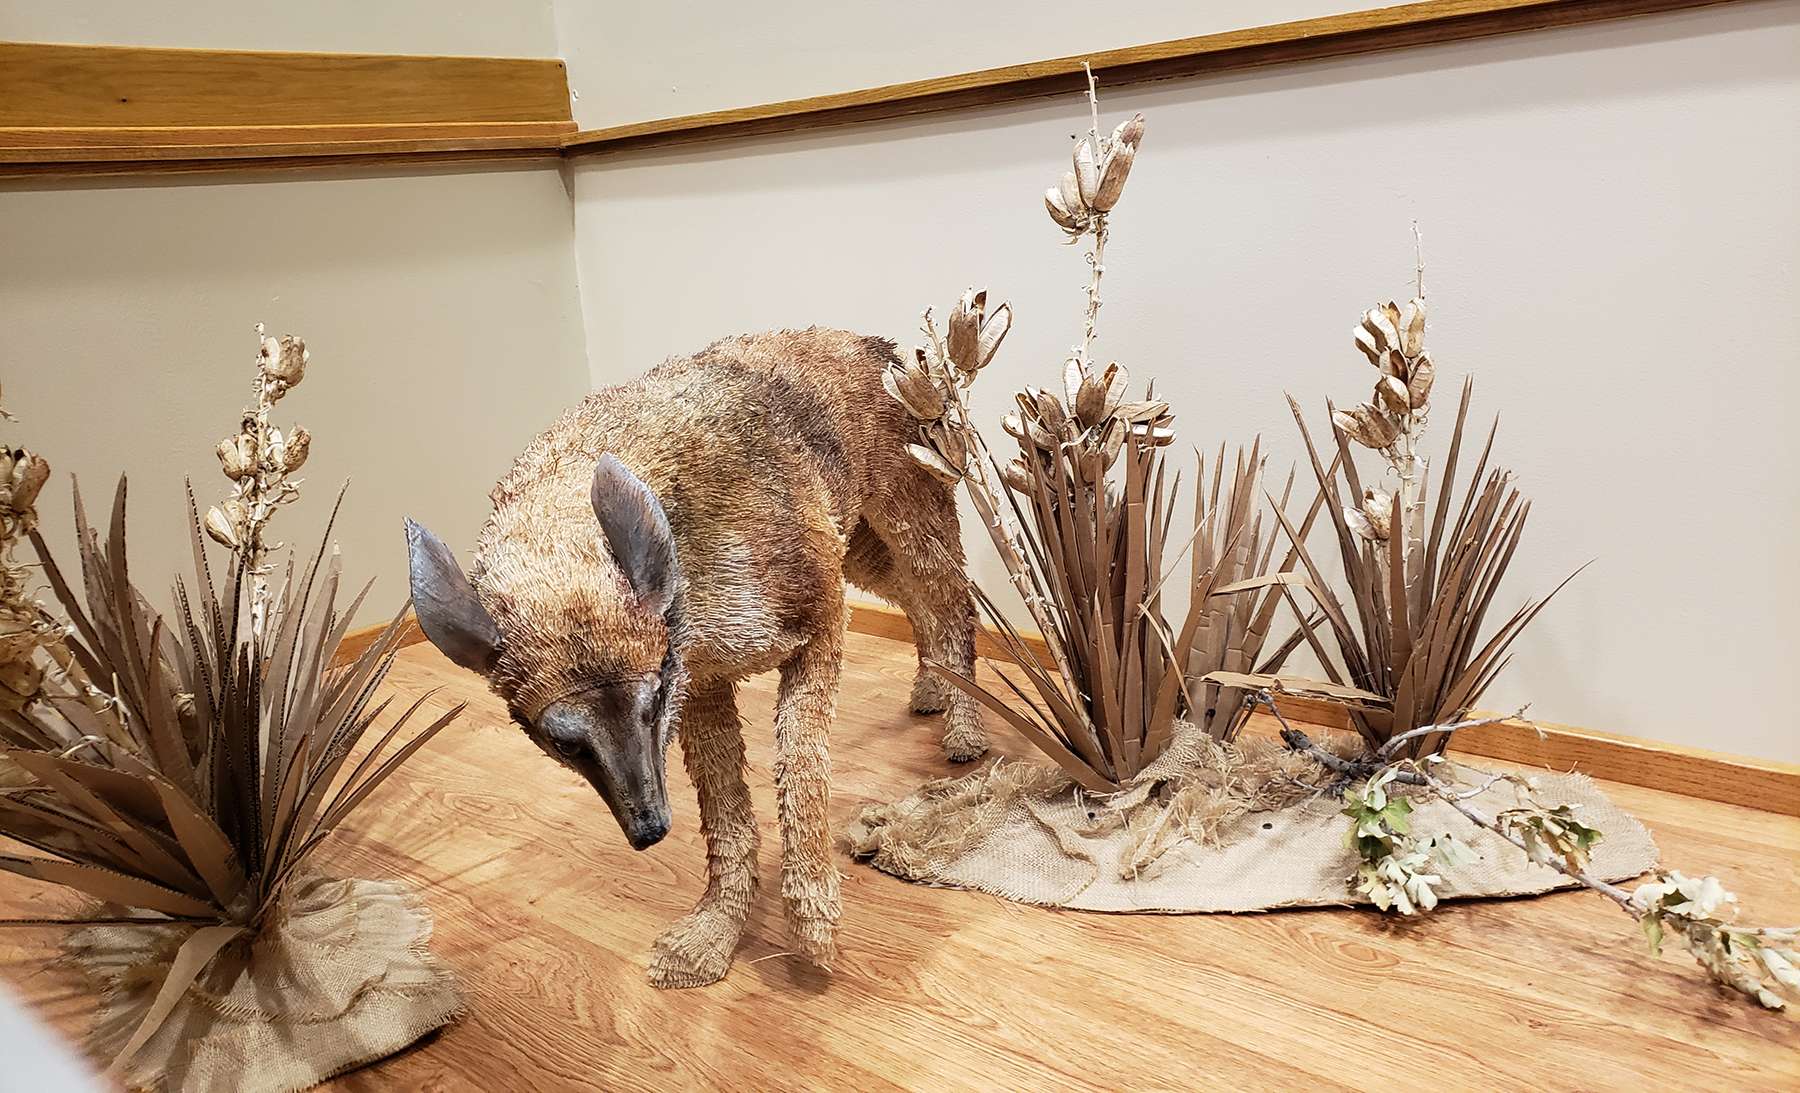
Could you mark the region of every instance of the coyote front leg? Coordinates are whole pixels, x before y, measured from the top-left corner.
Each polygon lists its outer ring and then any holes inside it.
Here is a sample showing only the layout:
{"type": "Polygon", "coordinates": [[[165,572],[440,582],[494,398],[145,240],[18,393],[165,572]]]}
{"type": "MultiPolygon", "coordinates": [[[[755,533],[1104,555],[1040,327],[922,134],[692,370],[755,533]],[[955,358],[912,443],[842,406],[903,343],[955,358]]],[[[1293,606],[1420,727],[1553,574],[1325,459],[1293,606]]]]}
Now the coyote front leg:
{"type": "Polygon", "coordinates": [[[829,817],[829,732],[839,679],[845,615],[840,581],[822,615],[832,620],[782,667],[776,714],[776,749],[775,776],[783,844],[781,887],[792,943],[812,964],[828,969],[835,954],[835,935],[841,912],[840,881],[833,857],[829,817]]]}
{"type": "Polygon", "coordinates": [[[648,976],[653,985],[665,988],[702,986],[717,981],[725,976],[751,908],[757,885],[758,834],[745,779],[744,740],[735,702],[735,685],[727,680],[692,683],[680,727],[684,765],[697,790],[701,825],[707,845],[708,883],[694,911],[669,927],[655,942],[648,976]]]}

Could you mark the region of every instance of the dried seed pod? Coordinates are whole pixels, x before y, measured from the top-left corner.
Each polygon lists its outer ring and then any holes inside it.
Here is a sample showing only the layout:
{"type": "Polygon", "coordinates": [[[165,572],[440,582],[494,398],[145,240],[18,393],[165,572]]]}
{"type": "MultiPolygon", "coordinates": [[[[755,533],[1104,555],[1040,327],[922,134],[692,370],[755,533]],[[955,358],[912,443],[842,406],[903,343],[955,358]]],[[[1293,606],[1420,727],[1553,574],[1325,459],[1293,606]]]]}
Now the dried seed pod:
{"type": "Polygon", "coordinates": [[[1061,432],[1068,421],[1068,414],[1063,404],[1048,392],[1039,392],[1037,400],[1037,408],[1040,419],[1046,428],[1053,432],[1061,432]]]}
{"type": "Polygon", "coordinates": [[[1045,203],[1047,211],[1058,226],[1069,232],[1079,232],[1082,225],[1074,213],[1066,207],[1057,188],[1053,187],[1045,191],[1045,203]]]}
{"type": "Polygon", "coordinates": [[[1073,166],[1083,207],[1091,208],[1098,191],[1099,181],[1099,162],[1092,134],[1087,134],[1078,139],[1073,152],[1073,166]]]}
{"type": "Polygon", "coordinates": [[[219,507],[215,506],[209,508],[204,518],[204,527],[209,537],[222,545],[235,549],[240,545],[235,527],[219,507]]]}
{"type": "Polygon", "coordinates": [[[942,392],[928,374],[920,370],[890,367],[883,373],[883,383],[888,392],[916,419],[927,422],[936,420],[943,415],[946,405],[942,392]]]}
{"type": "Polygon", "coordinates": [[[1362,445],[1377,450],[1388,448],[1399,434],[1399,424],[1376,407],[1366,404],[1361,404],[1347,411],[1333,411],[1332,420],[1334,425],[1362,445]]]}
{"type": "Polygon", "coordinates": [[[1378,349],[1384,353],[1389,349],[1398,347],[1398,335],[1394,324],[1380,307],[1368,309],[1362,318],[1361,325],[1373,338],[1378,349]]]}
{"type": "Polygon", "coordinates": [[[1107,213],[1116,206],[1135,157],[1135,147],[1115,143],[1109,151],[1102,169],[1099,186],[1092,205],[1096,212],[1107,213]]]}
{"type": "Polygon", "coordinates": [[[967,466],[968,445],[965,437],[961,430],[941,420],[932,430],[933,445],[953,467],[963,467],[967,466]]]}
{"type": "Polygon", "coordinates": [[[259,355],[259,366],[264,376],[288,387],[296,385],[302,380],[309,357],[303,340],[292,335],[284,335],[279,338],[271,337],[263,338],[259,355]]]}
{"type": "Polygon", "coordinates": [[[8,477],[10,492],[9,504],[12,508],[21,512],[32,509],[36,499],[50,475],[50,467],[47,460],[27,450],[20,449],[9,453],[11,465],[8,477]]]}
{"type": "Polygon", "coordinates": [[[1362,509],[1348,505],[1343,511],[1344,518],[1352,531],[1361,538],[1371,541],[1379,541],[1384,537],[1377,534],[1371,522],[1362,509]]]}
{"type": "Polygon", "coordinates": [[[282,468],[285,473],[291,473],[301,468],[309,455],[310,443],[310,432],[303,427],[296,426],[286,442],[282,460],[282,468]]]}
{"type": "Polygon", "coordinates": [[[1372,533],[1369,537],[1385,541],[1391,533],[1393,497],[1389,493],[1370,487],[1365,486],[1361,512],[1371,527],[1372,533]]]}
{"type": "Polygon", "coordinates": [[[972,373],[979,367],[978,343],[985,307],[985,292],[969,288],[964,293],[949,316],[946,347],[951,363],[960,371],[972,373]]]}
{"type": "Polygon", "coordinates": [[[914,460],[936,478],[947,483],[955,483],[961,480],[961,472],[932,449],[916,443],[907,444],[907,451],[914,460]]]}
{"type": "Polygon", "coordinates": [[[1137,112],[1131,117],[1120,123],[1111,134],[1112,147],[1128,147],[1135,151],[1141,143],[1146,127],[1145,115],[1141,112],[1137,112]]]}
{"type": "Polygon", "coordinates": [[[1015,458],[1002,467],[1000,473],[1003,482],[1009,487],[1019,492],[1029,494],[1032,490],[1032,479],[1029,469],[1021,458],[1015,458]]]}
{"type": "Polygon", "coordinates": [[[987,317],[981,327],[977,350],[977,369],[985,368],[992,360],[1010,329],[1012,314],[1009,303],[1003,303],[992,315],[987,317]]]}
{"type": "Polygon", "coordinates": [[[1024,419],[1017,413],[1009,412],[1003,416],[1001,423],[1004,431],[1016,440],[1023,442],[1028,442],[1030,438],[1026,430],[1024,419]]]}
{"type": "Polygon", "coordinates": [[[1068,405],[1073,407],[1085,378],[1085,371],[1079,359],[1072,356],[1066,359],[1062,376],[1064,396],[1068,405]]]}
{"type": "Polygon", "coordinates": [[[1059,181],[1058,190],[1062,207],[1073,215],[1079,215],[1085,212],[1085,203],[1082,199],[1076,174],[1072,170],[1064,173],[1059,181]]]}
{"type": "Polygon", "coordinates": [[[1131,423],[1154,423],[1162,419],[1168,412],[1169,406],[1166,401],[1153,399],[1123,404],[1118,408],[1118,413],[1131,423]]]}
{"type": "Polygon", "coordinates": [[[1119,411],[1128,388],[1129,374],[1127,370],[1116,362],[1111,362],[1103,374],[1102,380],[1105,388],[1105,398],[1101,416],[1110,417],[1119,411]]]}
{"type": "Polygon", "coordinates": [[[217,445],[216,453],[225,475],[235,481],[248,477],[256,472],[258,461],[258,442],[256,436],[250,433],[241,433],[223,440],[217,445]]]}
{"type": "Polygon", "coordinates": [[[1435,367],[1428,353],[1420,354],[1412,363],[1410,380],[1408,386],[1410,407],[1415,410],[1421,409],[1427,405],[1435,376],[1435,367]]]}
{"type": "Polygon", "coordinates": [[[1384,374],[1397,378],[1404,383],[1408,377],[1408,367],[1406,358],[1398,348],[1391,348],[1383,356],[1380,368],[1384,374]]]}
{"type": "Polygon", "coordinates": [[[1409,412],[1411,407],[1409,391],[1407,385],[1393,375],[1383,375],[1375,387],[1375,396],[1395,414],[1404,414],[1409,412]]]}
{"type": "Polygon", "coordinates": [[[1359,325],[1354,332],[1354,344],[1368,359],[1373,366],[1381,369],[1384,352],[1378,344],[1375,337],[1366,327],[1359,325]]]}
{"type": "Polygon", "coordinates": [[[1399,321],[1400,347],[1408,357],[1416,357],[1423,351],[1423,336],[1426,318],[1425,300],[1416,296],[1407,305],[1399,321]]]}
{"type": "Polygon", "coordinates": [[[1103,419],[1106,399],[1106,386],[1097,378],[1089,375],[1080,382],[1073,404],[1076,418],[1085,427],[1092,427],[1103,419]]]}

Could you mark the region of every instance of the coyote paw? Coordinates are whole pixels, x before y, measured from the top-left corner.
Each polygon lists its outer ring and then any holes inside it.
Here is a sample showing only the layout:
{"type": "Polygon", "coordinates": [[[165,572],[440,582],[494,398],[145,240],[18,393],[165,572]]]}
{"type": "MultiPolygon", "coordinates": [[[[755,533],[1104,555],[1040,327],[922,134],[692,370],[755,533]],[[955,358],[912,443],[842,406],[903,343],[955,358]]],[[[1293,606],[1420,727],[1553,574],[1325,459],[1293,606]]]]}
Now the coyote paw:
{"type": "Polygon", "coordinates": [[[916,674],[911,693],[910,706],[912,712],[919,714],[934,714],[944,711],[950,704],[953,686],[932,670],[921,665],[916,674]]]}
{"type": "Polygon", "coordinates": [[[722,980],[728,971],[743,925],[725,912],[700,907],[671,926],[654,942],[648,972],[649,983],[658,988],[668,989],[704,986],[722,980]]]}
{"type": "Polygon", "coordinates": [[[818,877],[805,882],[784,884],[784,900],[790,941],[796,953],[820,969],[829,969],[836,955],[835,937],[841,914],[840,880],[834,867],[822,878],[818,877]]]}
{"type": "Polygon", "coordinates": [[[953,706],[948,721],[942,743],[946,757],[953,762],[968,762],[980,757],[989,749],[989,740],[979,714],[974,710],[953,706]]]}
{"type": "Polygon", "coordinates": [[[835,920],[789,918],[789,937],[795,952],[820,969],[829,970],[836,956],[835,938],[837,926],[835,920]]]}

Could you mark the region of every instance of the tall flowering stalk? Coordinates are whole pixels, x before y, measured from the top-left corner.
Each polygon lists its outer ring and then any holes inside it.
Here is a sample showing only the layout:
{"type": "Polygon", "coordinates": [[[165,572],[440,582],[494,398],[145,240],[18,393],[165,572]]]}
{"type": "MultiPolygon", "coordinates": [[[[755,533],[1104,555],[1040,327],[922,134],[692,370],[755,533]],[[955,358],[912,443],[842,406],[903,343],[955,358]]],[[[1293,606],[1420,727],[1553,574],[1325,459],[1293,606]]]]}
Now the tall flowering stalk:
{"type": "Polygon", "coordinates": [[[312,437],[304,427],[295,426],[286,437],[270,421],[275,404],[302,381],[309,358],[304,341],[289,334],[279,338],[267,336],[261,323],[256,326],[259,341],[253,404],[244,410],[239,432],[219,442],[216,451],[223,471],[233,484],[231,497],[209,509],[204,520],[208,536],[242,556],[251,580],[252,633],[264,634],[270,601],[268,554],[282,545],[266,541],[266,527],[278,507],[298,499],[300,480],[289,477],[307,461],[312,437]]]}

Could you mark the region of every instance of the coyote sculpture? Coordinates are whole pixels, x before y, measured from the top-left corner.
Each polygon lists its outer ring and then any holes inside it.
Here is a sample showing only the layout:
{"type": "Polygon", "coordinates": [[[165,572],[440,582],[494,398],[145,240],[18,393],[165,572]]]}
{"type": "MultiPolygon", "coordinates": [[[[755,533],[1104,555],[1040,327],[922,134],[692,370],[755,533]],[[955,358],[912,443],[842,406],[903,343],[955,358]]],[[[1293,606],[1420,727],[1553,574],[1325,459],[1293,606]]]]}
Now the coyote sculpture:
{"type": "Polygon", "coordinates": [[[779,668],[775,772],[782,843],[781,891],[794,946],[820,968],[832,960],[841,902],[828,818],[828,731],[839,681],[846,580],[902,607],[915,629],[921,662],[912,693],[913,710],[948,710],[944,746],[951,759],[974,759],[987,745],[973,700],[926,670],[927,658],[966,674],[972,671],[974,626],[952,489],[908,457],[915,424],[883,387],[882,371],[895,361],[893,342],[839,331],[812,329],[726,339],[686,359],[671,359],[630,384],[595,392],[534,440],[497,485],[468,579],[440,539],[408,520],[412,592],[421,628],[450,659],[487,677],[518,723],[547,754],[585,777],[602,795],[634,849],[651,847],[670,829],[663,756],[676,731],[697,794],[708,859],[708,884],[695,909],[656,940],[649,976],[658,987],[696,986],[723,978],[753,902],[758,834],[745,781],[744,745],[734,695],[739,679],[779,668]]]}

